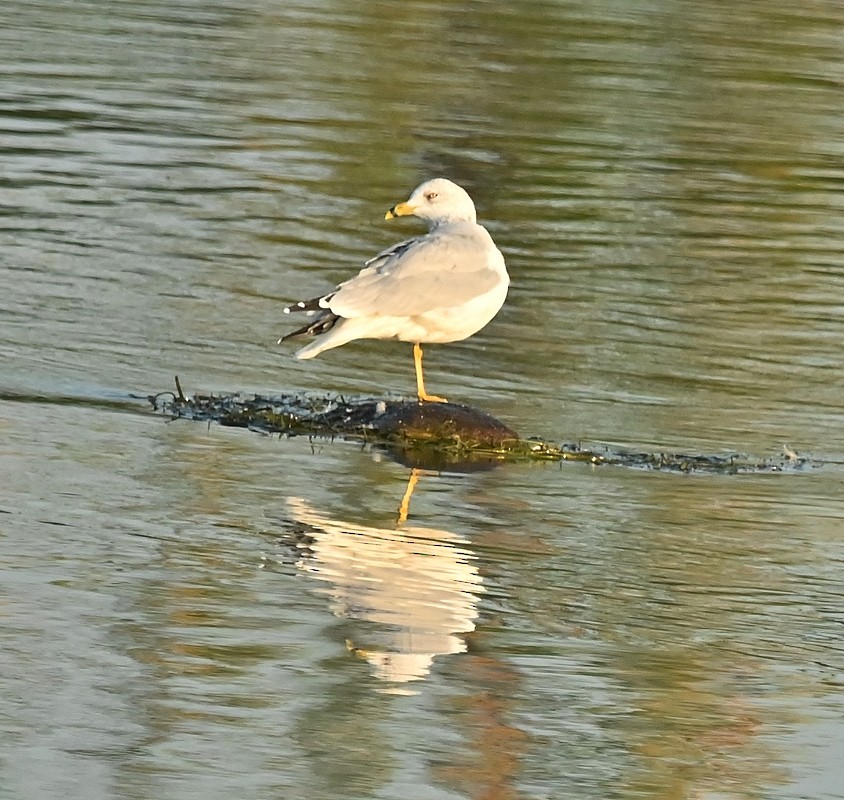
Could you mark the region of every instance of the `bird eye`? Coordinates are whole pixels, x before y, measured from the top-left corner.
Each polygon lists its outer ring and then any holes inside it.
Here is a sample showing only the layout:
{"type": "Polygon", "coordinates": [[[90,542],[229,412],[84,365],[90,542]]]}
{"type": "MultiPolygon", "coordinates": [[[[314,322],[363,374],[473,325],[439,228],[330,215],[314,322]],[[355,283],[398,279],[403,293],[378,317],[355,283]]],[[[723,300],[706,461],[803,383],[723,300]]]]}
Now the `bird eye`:
{"type": "Polygon", "coordinates": [[[425,196],[426,200],[430,202],[434,200],[438,196],[436,192],[427,192],[425,196]]]}

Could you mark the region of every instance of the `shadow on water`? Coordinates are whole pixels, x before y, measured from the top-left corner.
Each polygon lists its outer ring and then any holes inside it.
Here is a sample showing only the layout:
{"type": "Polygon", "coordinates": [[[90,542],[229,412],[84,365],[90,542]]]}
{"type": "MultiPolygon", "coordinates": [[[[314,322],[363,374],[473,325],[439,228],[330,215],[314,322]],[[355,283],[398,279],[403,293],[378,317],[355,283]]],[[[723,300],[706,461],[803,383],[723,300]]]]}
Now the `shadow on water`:
{"type": "Polygon", "coordinates": [[[0,402],[28,404],[46,404],[54,406],[61,406],[96,409],[113,412],[137,413],[149,400],[146,396],[115,392],[111,397],[104,393],[100,396],[25,392],[18,392],[6,390],[0,390],[0,402]]]}

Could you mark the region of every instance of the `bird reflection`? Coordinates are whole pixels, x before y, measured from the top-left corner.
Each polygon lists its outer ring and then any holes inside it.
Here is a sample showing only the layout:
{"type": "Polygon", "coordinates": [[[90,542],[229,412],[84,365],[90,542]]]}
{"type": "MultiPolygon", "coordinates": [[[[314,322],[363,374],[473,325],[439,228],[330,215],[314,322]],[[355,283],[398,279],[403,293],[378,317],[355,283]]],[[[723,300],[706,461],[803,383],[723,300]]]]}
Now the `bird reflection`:
{"type": "Polygon", "coordinates": [[[419,479],[420,470],[412,468],[411,473],[406,489],[399,507],[399,512],[397,524],[402,525],[406,522],[409,512],[410,501],[419,479]]]}
{"type": "Polygon", "coordinates": [[[377,677],[399,684],[426,678],[436,655],[465,652],[466,646],[461,635],[474,630],[478,597],[484,591],[473,553],[467,548],[465,540],[449,531],[408,524],[410,501],[421,471],[412,469],[395,524],[390,527],[374,527],[331,518],[298,497],[287,500],[294,520],[307,527],[311,540],[306,554],[297,562],[300,569],[325,584],[325,592],[331,599],[331,611],[339,617],[366,623],[348,644],[350,650],[371,664],[377,677]]]}

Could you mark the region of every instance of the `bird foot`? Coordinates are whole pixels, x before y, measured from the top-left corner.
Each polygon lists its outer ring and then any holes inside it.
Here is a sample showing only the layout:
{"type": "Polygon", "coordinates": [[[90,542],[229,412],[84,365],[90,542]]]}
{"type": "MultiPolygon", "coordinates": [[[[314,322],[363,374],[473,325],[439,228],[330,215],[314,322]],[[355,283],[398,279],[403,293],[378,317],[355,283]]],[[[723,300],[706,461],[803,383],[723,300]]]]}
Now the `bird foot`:
{"type": "Polygon", "coordinates": [[[426,402],[443,403],[448,403],[449,401],[447,399],[425,393],[419,393],[418,398],[420,403],[426,402]]]}

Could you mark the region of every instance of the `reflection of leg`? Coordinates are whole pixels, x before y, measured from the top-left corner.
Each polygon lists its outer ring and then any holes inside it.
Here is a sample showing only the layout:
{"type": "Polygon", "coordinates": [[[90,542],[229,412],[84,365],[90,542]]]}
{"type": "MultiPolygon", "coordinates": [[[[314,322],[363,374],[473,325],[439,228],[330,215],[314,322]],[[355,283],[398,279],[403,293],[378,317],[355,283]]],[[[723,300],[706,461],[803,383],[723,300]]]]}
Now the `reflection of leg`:
{"type": "Polygon", "coordinates": [[[400,525],[404,523],[408,517],[410,501],[414,490],[419,478],[420,471],[414,468],[411,472],[406,489],[399,508],[399,515],[397,523],[400,525]]]}
{"type": "Polygon", "coordinates": [[[431,402],[448,402],[445,398],[429,395],[425,391],[422,367],[422,346],[417,341],[413,347],[414,362],[415,366],[417,382],[417,391],[420,402],[424,401],[431,402]]]}

